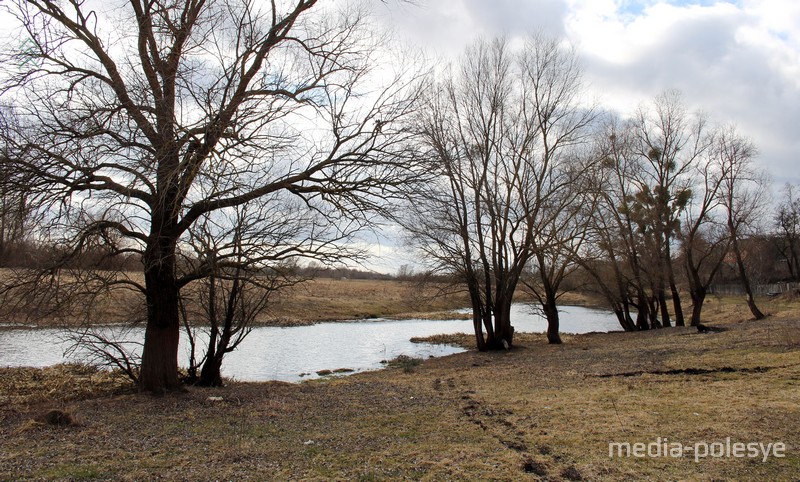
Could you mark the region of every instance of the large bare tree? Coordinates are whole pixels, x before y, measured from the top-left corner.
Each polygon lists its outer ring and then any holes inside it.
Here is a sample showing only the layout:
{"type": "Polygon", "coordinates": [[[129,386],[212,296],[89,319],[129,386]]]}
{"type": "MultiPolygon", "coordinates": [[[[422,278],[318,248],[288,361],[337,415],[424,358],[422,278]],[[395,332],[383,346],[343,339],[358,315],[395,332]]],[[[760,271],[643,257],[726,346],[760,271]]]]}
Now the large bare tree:
{"type": "Polygon", "coordinates": [[[531,153],[535,160],[532,182],[522,188],[526,190],[524,205],[529,209],[527,222],[531,225],[532,265],[528,271],[531,275],[523,278],[524,285],[537,301],[548,322],[547,336],[549,344],[561,343],[557,300],[563,294],[562,282],[578,265],[576,258],[587,236],[589,218],[595,214],[597,192],[589,188],[589,181],[586,176],[591,170],[592,159],[585,148],[596,114],[593,106],[582,99],[582,73],[576,52],[560,44],[558,39],[538,34],[529,38],[521,55],[523,95],[528,97],[526,105],[534,114],[535,134],[537,138],[531,153]]]}
{"type": "Polygon", "coordinates": [[[456,68],[447,73],[431,95],[429,115],[421,116],[422,141],[427,148],[431,172],[438,176],[416,199],[405,224],[412,238],[434,270],[453,273],[467,286],[472,304],[474,329],[479,350],[512,346],[514,332],[510,317],[511,304],[525,266],[534,254],[552,248],[551,227],[557,221],[559,204],[566,198],[565,191],[573,187],[570,166],[574,159],[569,154],[583,139],[585,129],[593,117],[592,110],[580,108],[580,70],[573,52],[565,49],[558,41],[541,36],[530,37],[522,50],[514,51],[505,40],[479,41],[467,50],[456,68]]]}
{"type": "Polygon", "coordinates": [[[281,192],[294,194],[309,209],[324,213],[341,213],[363,221],[401,186],[412,167],[406,146],[407,132],[402,121],[412,108],[408,85],[398,77],[380,87],[369,81],[377,38],[359,11],[343,12],[315,0],[256,2],[233,0],[142,1],[112,2],[21,0],[4,5],[17,19],[23,41],[17,49],[4,51],[4,65],[11,66],[5,75],[2,95],[22,121],[14,137],[13,171],[40,209],[50,213],[51,235],[67,235],[76,249],[87,239],[110,235],[120,238],[119,250],[141,255],[145,280],[119,277],[114,282],[142,292],[146,301],[147,323],[139,382],[142,389],[157,392],[177,388],[180,290],[197,279],[196,273],[179,274],[176,254],[197,222],[217,211],[235,208],[281,192]]]}
{"type": "Polygon", "coordinates": [[[726,217],[720,197],[720,192],[724,179],[724,166],[720,164],[721,158],[716,150],[717,144],[712,141],[712,145],[698,161],[694,167],[691,188],[693,195],[683,213],[680,229],[676,234],[681,243],[681,252],[689,288],[689,293],[692,301],[691,326],[696,326],[700,323],[703,304],[711,286],[723,265],[730,246],[730,235],[725,221],[726,217]]]}

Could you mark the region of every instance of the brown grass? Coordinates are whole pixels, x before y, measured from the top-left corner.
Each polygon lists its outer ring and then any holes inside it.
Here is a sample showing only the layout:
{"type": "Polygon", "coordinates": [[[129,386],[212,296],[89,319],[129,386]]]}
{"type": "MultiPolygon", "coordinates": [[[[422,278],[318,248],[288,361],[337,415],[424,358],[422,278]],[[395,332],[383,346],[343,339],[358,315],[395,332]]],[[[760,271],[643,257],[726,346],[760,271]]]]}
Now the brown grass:
{"type": "Polygon", "coordinates": [[[448,311],[468,305],[468,299],[462,295],[436,296],[439,288],[435,286],[421,287],[415,283],[390,280],[345,280],[321,278],[304,283],[280,295],[270,311],[270,318],[292,322],[310,322],[336,320],[361,319],[396,316],[417,317],[423,313],[436,312],[442,317],[457,316],[448,311]]]}
{"type": "Polygon", "coordinates": [[[205,480],[642,480],[796,480],[800,470],[800,322],[775,316],[761,322],[739,321],[716,322],[726,331],[702,334],[689,327],[640,332],[567,336],[563,345],[548,346],[541,335],[517,334],[518,349],[500,353],[469,352],[426,361],[408,372],[401,367],[336,379],[312,381],[297,385],[282,383],[232,383],[221,389],[190,388],[186,392],[157,398],[122,390],[115,378],[74,367],[2,370],[0,377],[1,406],[0,479],[205,480]],[[723,458],[609,458],[609,441],[650,443],[660,437],[688,445],[703,441],[782,442],[787,445],[786,457],[766,460],[723,458]],[[29,421],[48,407],[72,413],[78,424],[54,428],[29,421]]]}
{"type": "MultiPolygon", "coordinates": [[[[305,282],[277,293],[268,309],[256,320],[257,324],[287,326],[312,324],[316,322],[378,318],[460,319],[466,316],[451,311],[469,305],[468,298],[463,294],[439,295],[442,287],[435,285],[420,286],[416,283],[391,280],[356,280],[322,278],[305,282]]],[[[48,326],[74,326],[86,324],[87,318],[98,324],[114,324],[123,323],[143,318],[143,301],[141,294],[128,290],[117,290],[113,294],[98,296],[75,307],[73,311],[38,319],[31,318],[20,312],[18,316],[8,316],[1,322],[9,324],[48,326]]],[[[133,278],[142,276],[132,273],[133,278]]],[[[190,310],[198,309],[190,306],[190,310]]]]}

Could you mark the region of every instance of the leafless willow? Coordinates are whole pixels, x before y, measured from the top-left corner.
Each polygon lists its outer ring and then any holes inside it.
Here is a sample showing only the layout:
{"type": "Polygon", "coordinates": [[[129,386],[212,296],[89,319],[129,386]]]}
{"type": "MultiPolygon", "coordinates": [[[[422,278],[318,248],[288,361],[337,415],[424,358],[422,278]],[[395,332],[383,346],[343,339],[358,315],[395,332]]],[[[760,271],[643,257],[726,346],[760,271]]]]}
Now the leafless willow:
{"type": "Polygon", "coordinates": [[[723,179],[720,189],[720,200],[725,212],[725,218],[730,238],[731,253],[745,294],[748,307],[756,320],[764,319],[765,315],[756,304],[746,263],[747,252],[742,245],[743,240],[748,236],[763,228],[761,221],[769,199],[765,187],[767,183],[761,172],[753,168],[752,162],[757,152],[755,145],[750,140],[738,133],[733,125],[725,127],[717,139],[717,154],[723,174],[723,179]]]}
{"type": "MultiPolygon", "coordinates": [[[[551,282],[556,252],[567,246],[562,237],[566,232],[555,229],[569,195],[576,186],[572,177],[575,147],[580,144],[593,113],[580,107],[580,70],[573,52],[566,50],[555,40],[538,36],[531,38],[521,51],[514,51],[505,40],[481,41],[469,48],[459,62],[432,91],[428,102],[431,111],[419,119],[422,141],[427,149],[430,169],[437,177],[415,200],[405,225],[413,242],[434,271],[455,273],[468,289],[472,306],[474,331],[479,350],[512,346],[514,330],[510,318],[511,303],[527,264],[537,254],[541,254],[539,275],[551,282]]],[[[554,301],[554,293],[546,293],[541,300],[545,306],[554,301]]]]}

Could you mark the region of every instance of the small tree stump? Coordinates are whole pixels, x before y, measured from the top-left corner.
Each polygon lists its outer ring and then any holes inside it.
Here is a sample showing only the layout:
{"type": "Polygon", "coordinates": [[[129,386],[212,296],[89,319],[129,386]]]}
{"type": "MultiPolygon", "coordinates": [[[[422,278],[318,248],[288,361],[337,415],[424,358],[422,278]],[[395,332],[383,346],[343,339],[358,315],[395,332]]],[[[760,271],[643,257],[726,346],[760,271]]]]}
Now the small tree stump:
{"type": "Polygon", "coordinates": [[[68,413],[61,410],[53,409],[42,413],[35,417],[34,421],[42,424],[54,426],[69,426],[75,424],[73,417],[68,413]]]}

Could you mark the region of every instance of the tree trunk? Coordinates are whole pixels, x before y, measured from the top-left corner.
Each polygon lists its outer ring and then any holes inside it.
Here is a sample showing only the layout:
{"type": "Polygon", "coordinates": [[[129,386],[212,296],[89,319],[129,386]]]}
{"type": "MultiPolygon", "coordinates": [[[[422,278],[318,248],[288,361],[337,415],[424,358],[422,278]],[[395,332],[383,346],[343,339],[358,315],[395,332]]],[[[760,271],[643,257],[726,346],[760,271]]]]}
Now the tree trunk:
{"type": "Polygon", "coordinates": [[[662,281],[658,284],[660,284],[657,295],[657,300],[661,316],[661,327],[671,327],[670,317],[666,300],[666,293],[662,281]]]}
{"type": "MultiPolygon", "coordinates": [[[[631,302],[626,293],[626,291],[618,281],[618,291],[621,302],[618,303],[612,302],[612,305],[621,325],[625,331],[635,331],[636,327],[630,315],[631,302]]],[[[611,299],[611,296],[607,295],[607,298],[611,299]]]]}
{"type": "Polygon", "coordinates": [[[174,244],[168,242],[160,241],[157,245],[145,252],[145,281],[147,308],[147,321],[139,381],[140,390],[158,393],[179,389],[180,385],[178,374],[178,351],[180,331],[179,302],[179,292],[175,275],[175,265],[174,244]]]}
{"type": "Polygon", "coordinates": [[[649,317],[649,311],[648,306],[646,303],[641,306],[644,309],[640,309],[637,314],[636,326],[638,331],[650,330],[651,326],[648,319],[649,317]]]}
{"type": "Polygon", "coordinates": [[[623,309],[619,308],[615,308],[613,311],[618,320],[618,321],[620,325],[623,329],[625,332],[630,331],[628,328],[626,317],[624,312],[623,309]]]}
{"type": "Polygon", "coordinates": [[[647,297],[640,288],[638,295],[638,308],[636,325],[637,329],[641,331],[650,329],[651,327],[649,321],[650,315],[649,302],[647,297]]]}
{"type": "Polygon", "coordinates": [[[148,318],[146,327],[139,382],[140,389],[155,393],[161,393],[177,389],[180,385],[178,377],[178,351],[180,326],[178,321],[177,304],[177,290],[174,285],[160,289],[151,289],[148,285],[148,318]]]}
{"type": "Polygon", "coordinates": [[[496,303],[495,320],[495,344],[494,348],[499,349],[510,349],[513,345],[513,326],[511,325],[510,314],[511,301],[504,297],[496,303]]]}
{"type": "Polygon", "coordinates": [[[559,332],[559,316],[557,307],[555,297],[551,297],[548,293],[546,302],[542,305],[548,323],[547,334],[548,344],[561,344],[562,342],[559,332]]]}
{"type": "Polygon", "coordinates": [[[686,263],[684,264],[689,284],[689,292],[692,303],[692,310],[690,326],[697,326],[701,320],[701,313],[704,301],[707,291],[700,278],[700,274],[695,266],[694,257],[690,246],[686,253],[686,263]]]}
{"type": "Polygon", "coordinates": [[[675,326],[685,326],[685,322],[683,314],[679,291],[678,290],[674,280],[674,276],[671,275],[670,283],[669,281],[675,316],[676,321],[675,326]]]}
{"type": "Polygon", "coordinates": [[[624,331],[629,332],[635,331],[636,329],[635,325],[630,318],[630,315],[621,309],[615,309],[614,312],[620,324],[624,331]]]}
{"type": "Polygon", "coordinates": [[[701,321],[701,313],[705,297],[706,297],[706,289],[701,286],[695,288],[690,291],[690,295],[693,303],[692,309],[691,326],[697,326],[701,321]]]}
{"type": "Polygon", "coordinates": [[[626,332],[636,331],[636,327],[631,317],[630,312],[630,303],[627,299],[623,298],[622,303],[622,307],[614,310],[621,325],[626,332]]]}
{"type": "Polygon", "coordinates": [[[482,325],[483,325],[483,321],[480,310],[478,307],[479,305],[473,303],[473,321],[474,331],[476,339],[477,349],[480,351],[487,351],[486,340],[484,337],[482,325]]]}
{"type": "Polygon", "coordinates": [[[746,297],[747,304],[756,321],[757,320],[760,320],[766,317],[760,310],[757,306],[753,295],[748,285],[746,289],[746,293],[747,299],[746,297]]]}
{"type": "MultiPolygon", "coordinates": [[[[747,273],[746,271],[736,235],[732,236],[732,245],[735,256],[739,274],[740,280],[745,291],[747,304],[751,312],[756,320],[760,320],[765,318],[765,316],[756,305],[747,273]]],[[[735,232],[732,228],[731,232],[735,232]]]]}
{"type": "Polygon", "coordinates": [[[660,321],[658,317],[658,304],[657,300],[655,296],[649,296],[648,299],[648,312],[650,324],[650,328],[661,328],[662,326],[660,321]]]}
{"type": "Polygon", "coordinates": [[[213,306],[213,297],[217,295],[214,290],[214,279],[212,275],[211,282],[211,294],[209,302],[212,307],[209,311],[212,313],[210,321],[212,325],[210,330],[208,346],[206,357],[197,384],[201,386],[215,387],[222,386],[221,371],[221,367],[225,348],[227,344],[224,341],[224,337],[220,338],[213,306]]]}
{"type": "Polygon", "coordinates": [[[221,368],[223,357],[215,354],[219,352],[212,353],[213,350],[210,348],[209,356],[206,359],[201,370],[200,378],[197,384],[201,386],[212,387],[219,387],[223,386],[221,375],[221,368]]]}
{"type": "Polygon", "coordinates": [[[676,284],[674,270],[669,242],[668,238],[665,247],[665,252],[666,254],[665,259],[669,286],[671,294],[675,316],[675,326],[685,326],[685,322],[683,314],[679,291],[676,284]]]}

